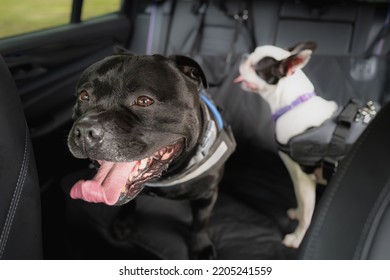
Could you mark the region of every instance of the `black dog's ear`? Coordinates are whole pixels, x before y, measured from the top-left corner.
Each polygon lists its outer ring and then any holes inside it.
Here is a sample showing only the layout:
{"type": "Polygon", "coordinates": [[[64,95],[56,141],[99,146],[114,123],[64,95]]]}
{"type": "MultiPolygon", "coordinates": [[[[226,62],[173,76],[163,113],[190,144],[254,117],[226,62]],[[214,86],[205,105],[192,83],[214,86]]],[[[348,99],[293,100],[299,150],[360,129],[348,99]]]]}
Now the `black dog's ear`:
{"type": "Polygon", "coordinates": [[[296,54],[304,50],[311,50],[312,52],[316,50],[317,46],[317,43],[313,41],[309,41],[305,42],[302,42],[295,45],[287,49],[287,50],[293,54],[296,54]]]}
{"type": "Polygon", "coordinates": [[[131,56],[135,54],[134,53],[127,49],[121,46],[117,45],[116,44],[113,48],[113,55],[127,55],[131,56]]]}
{"type": "Polygon", "coordinates": [[[198,86],[203,85],[204,88],[207,88],[208,84],[204,73],[199,64],[194,60],[193,59],[186,56],[178,55],[173,55],[168,57],[174,61],[179,70],[185,74],[187,76],[194,80],[198,83],[198,86]]]}

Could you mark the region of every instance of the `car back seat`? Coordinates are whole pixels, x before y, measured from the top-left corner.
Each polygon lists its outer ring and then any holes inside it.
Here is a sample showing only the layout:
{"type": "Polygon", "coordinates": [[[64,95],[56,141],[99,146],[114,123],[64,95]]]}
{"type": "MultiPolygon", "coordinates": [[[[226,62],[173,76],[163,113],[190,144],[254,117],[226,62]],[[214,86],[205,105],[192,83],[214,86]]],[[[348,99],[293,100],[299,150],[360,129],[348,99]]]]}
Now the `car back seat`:
{"type": "MultiPolygon", "coordinates": [[[[235,11],[242,9],[242,3],[246,2],[254,28],[252,30],[256,45],[272,44],[282,47],[288,47],[300,41],[310,40],[318,42],[319,47],[316,54],[362,54],[381,27],[386,16],[387,3],[373,3],[361,1],[322,1],[306,0],[302,1],[282,0],[241,1],[237,0],[223,1],[178,0],[161,0],[152,2],[144,1],[149,5],[141,6],[136,21],[136,33],[130,49],[138,53],[161,53],[165,54],[178,53],[190,53],[193,41],[196,36],[198,17],[196,9],[199,8],[199,3],[206,2],[215,3],[209,5],[205,19],[205,24],[200,53],[204,55],[219,55],[228,51],[229,44],[234,32],[235,22],[231,17],[235,11]],[[221,1],[232,15],[228,16],[225,11],[220,9],[221,1]]],[[[244,30],[236,41],[236,53],[248,52],[248,32],[244,30]]]]}
{"type": "MultiPolygon", "coordinates": [[[[311,62],[304,70],[315,85],[318,94],[326,98],[335,100],[341,105],[346,104],[350,98],[358,98],[364,101],[373,100],[383,103],[389,98],[382,95],[382,86],[388,63],[383,63],[384,57],[378,59],[379,63],[361,60],[366,54],[365,52],[385,22],[388,4],[357,1],[316,1],[308,0],[300,1],[284,0],[238,1],[166,0],[151,2],[137,18],[138,24],[136,30],[140,27],[142,35],[139,40],[133,40],[132,50],[139,53],[187,54],[192,56],[203,66],[211,86],[220,86],[228,71],[232,71],[233,59],[228,59],[228,55],[234,55],[233,60],[238,58],[241,54],[250,52],[258,45],[271,44],[283,47],[290,47],[302,41],[316,41],[318,45],[311,62]],[[379,75],[373,76],[371,84],[355,82],[356,78],[350,76],[352,71],[375,71],[379,75]],[[249,17],[244,28],[240,29],[236,38],[237,22],[234,18],[234,14],[240,14],[245,8],[249,11],[249,17]],[[209,3],[200,29],[199,27],[203,3],[209,3]]],[[[387,53],[390,48],[390,36],[386,36],[382,54],[387,53]]]]}
{"type": "MultiPolygon", "coordinates": [[[[164,1],[155,1],[146,6],[141,6],[141,10],[135,20],[137,28],[134,36],[138,39],[133,41],[129,47],[135,52],[141,54],[145,53],[148,54],[158,53],[167,55],[170,54],[191,54],[200,31],[202,33],[200,45],[196,51],[202,55],[214,55],[227,54],[230,50],[230,44],[233,40],[234,34],[236,27],[236,21],[232,18],[236,11],[240,12],[244,9],[241,3],[246,1],[221,1],[221,5],[230,7],[225,11],[211,4],[207,5],[207,12],[204,4],[209,1],[177,0],[166,0],[164,1]],[[204,22],[202,22],[203,28],[199,28],[200,19],[205,12],[204,22]]],[[[240,53],[247,52],[251,50],[248,46],[248,41],[253,40],[247,30],[243,29],[234,41],[235,52],[240,53]]]]}
{"type": "Polygon", "coordinates": [[[380,28],[386,15],[386,9],[383,9],[383,5],[371,5],[367,3],[348,1],[312,1],[308,0],[300,1],[280,1],[265,0],[261,1],[255,1],[254,10],[255,32],[256,40],[258,45],[271,44],[286,48],[292,46],[301,41],[315,41],[319,45],[316,54],[336,55],[353,54],[361,54],[366,49],[367,45],[380,28]]]}
{"type": "MultiPolygon", "coordinates": [[[[293,190],[287,171],[278,156],[274,139],[274,124],[271,120],[268,104],[256,95],[243,92],[240,87],[231,81],[237,76],[241,53],[251,52],[256,45],[271,44],[288,47],[302,40],[315,40],[319,45],[318,50],[305,70],[318,88],[320,94],[336,99],[340,102],[355,94],[353,88],[340,94],[340,89],[327,90],[330,82],[327,78],[331,72],[337,73],[334,83],[342,84],[349,73],[349,67],[337,71],[338,64],[327,63],[329,57],[336,58],[345,57],[349,59],[362,54],[383,24],[387,12],[383,5],[357,2],[341,3],[320,1],[276,1],[270,0],[248,1],[250,23],[234,38],[237,22],[228,11],[242,11],[241,1],[211,1],[202,22],[200,13],[202,1],[182,0],[148,1],[141,6],[135,22],[135,32],[130,48],[133,52],[151,54],[155,53],[170,54],[176,53],[194,56],[205,70],[211,86],[209,90],[217,104],[223,109],[222,114],[226,121],[232,126],[238,145],[236,151],[227,163],[224,179],[221,184],[221,195],[216,207],[211,225],[212,233],[220,258],[294,258],[294,253],[284,251],[280,246],[282,236],[293,229],[294,223],[288,220],[285,213],[287,209],[296,205],[293,190]],[[247,210],[240,210],[248,219],[243,222],[241,217],[233,215],[231,210],[242,206],[247,210]],[[249,237],[249,232],[257,232],[258,239],[253,236],[246,239],[241,238],[244,230],[249,237]],[[316,56],[321,59],[320,73],[317,67],[316,56]],[[257,213],[262,221],[258,222],[252,213],[257,213]],[[224,2],[226,9],[221,9],[220,2],[224,2]],[[233,54],[231,60],[227,59],[229,54],[233,54]],[[222,218],[227,216],[231,217],[228,221],[222,218]],[[199,29],[199,22],[204,26],[199,29]]],[[[137,209],[139,217],[158,214],[154,208],[150,209],[149,205],[162,204],[162,208],[169,212],[165,218],[172,219],[165,227],[157,230],[145,231],[141,222],[138,239],[132,241],[143,247],[147,248],[160,258],[186,258],[188,254],[184,237],[183,226],[190,218],[182,203],[172,202],[157,198],[139,198],[137,209]],[[166,243],[172,244],[168,249],[166,243]]],[[[382,87],[374,90],[382,92],[382,87]]],[[[110,244],[114,242],[108,238],[110,244]]]]}
{"type": "Polygon", "coordinates": [[[383,85],[386,79],[388,62],[385,55],[390,47],[390,35],[384,39],[382,51],[373,50],[367,51],[384,24],[388,15],[389,3],[375,3],[351,1],[269,1],[256,1],[254,6],[255,34],[258,45],[271,44],[286,48],[292,46],[301,41],[315,41],[318,45],[309,64],[305,66],[304,71],[315,85],[317,94],[326,98],[335,100],[341,105],[345,105],[350,98],[357,98],[363,101],[373,100],[384,104],[388,98],[383,95],[383,85]],[[380,58],[367,57],[374,54],[380,58]],[[261,26],[271,26],[271,28],[261,28],[261,26]]]}

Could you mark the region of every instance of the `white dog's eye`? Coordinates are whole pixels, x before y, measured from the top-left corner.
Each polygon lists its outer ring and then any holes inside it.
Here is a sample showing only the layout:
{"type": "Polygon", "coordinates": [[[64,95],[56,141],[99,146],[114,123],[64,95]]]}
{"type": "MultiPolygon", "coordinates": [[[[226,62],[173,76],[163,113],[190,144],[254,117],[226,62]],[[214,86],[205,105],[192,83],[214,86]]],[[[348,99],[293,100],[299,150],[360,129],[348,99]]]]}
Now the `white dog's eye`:
{"type": "Polygon", "coordinates": [[[146,96],[139,96],[135,101],[135,105],[143,107],[147,107],[153,104],[154,102],[154,100],[146,96]]]}

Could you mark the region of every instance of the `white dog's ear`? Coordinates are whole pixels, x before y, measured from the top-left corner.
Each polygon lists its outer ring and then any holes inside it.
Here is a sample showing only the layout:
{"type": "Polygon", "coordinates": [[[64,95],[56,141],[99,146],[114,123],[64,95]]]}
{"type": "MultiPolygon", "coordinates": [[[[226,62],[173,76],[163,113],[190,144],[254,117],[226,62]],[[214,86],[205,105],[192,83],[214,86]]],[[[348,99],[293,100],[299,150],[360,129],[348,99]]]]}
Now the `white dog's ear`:
{"type": "Polygon", "coordinates": [[[312,52],[312,50],[308,49],[304,49],[295,54],[293,54],[286,58],[280,61],[279,68],[279,70],[282,74],[282,76],[289,76],[293,74],[298,70],[303,68],[308,62],[310,59],[312,52]]]}
{"type": "Polygon", "coordinates": [[[287,49],[291,54],[296,54],[301,51],[304,50],[311,50],[312,52],[316,50],[317,46],[317,43],[312,41],[308,41],[306,42],[301,42],[287,49]]]}

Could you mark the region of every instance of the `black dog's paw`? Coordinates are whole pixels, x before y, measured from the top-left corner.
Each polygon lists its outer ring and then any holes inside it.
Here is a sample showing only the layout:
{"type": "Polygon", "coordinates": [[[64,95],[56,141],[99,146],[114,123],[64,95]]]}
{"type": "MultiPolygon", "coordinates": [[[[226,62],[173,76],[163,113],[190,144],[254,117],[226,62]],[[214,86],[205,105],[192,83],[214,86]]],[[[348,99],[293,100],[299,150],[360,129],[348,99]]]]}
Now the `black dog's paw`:
{"type": "Polygon", "coordinates": [[[135,203],[134,201],[122,206],[121,207],[121,211],[117,214],[112,223],[111,228],[113,236],[118,240],[121,241],[129,239],[135,231],[136,223],[135,207],[135,203]]]}
{"type": "Polygon", "coordinates": [[[194,235],[192,239],[191,250],[191,259],[198,260],[209,260],[216,259],[217,254],[216,251],[215,247],[210,239],[208,235],[202,234],[204,235],[194,235]]]}
{"type": "Polygon", "coordinates": [[[212,260],[216,259],[216,252],[215,248],[212,244],[200,250],[201,251],[196,250],[192,251],[191,259],[196,260],[212,260]]]}

